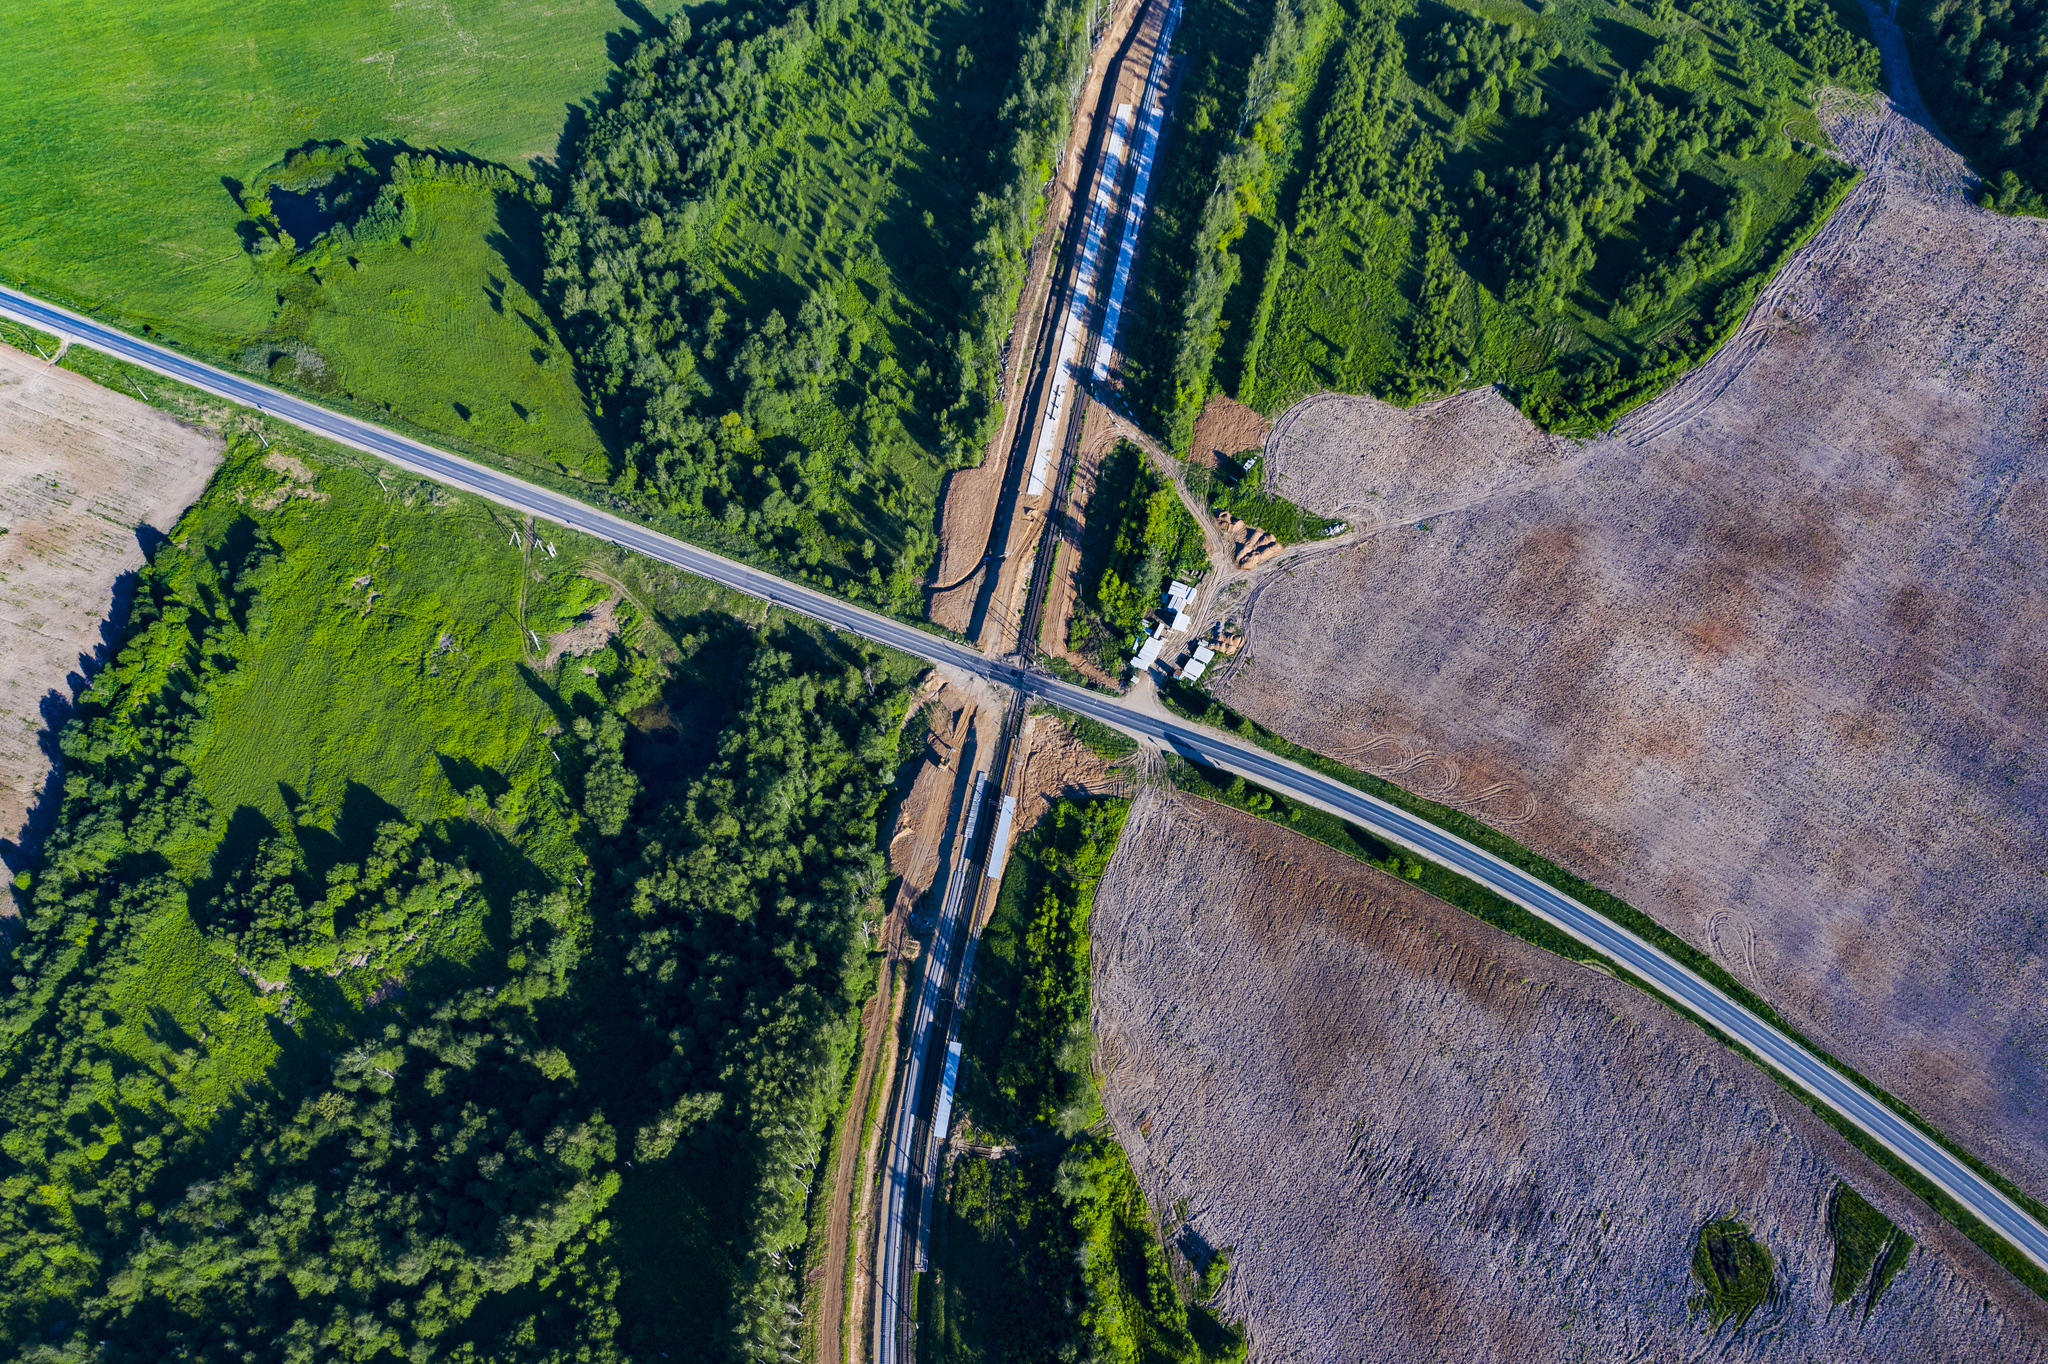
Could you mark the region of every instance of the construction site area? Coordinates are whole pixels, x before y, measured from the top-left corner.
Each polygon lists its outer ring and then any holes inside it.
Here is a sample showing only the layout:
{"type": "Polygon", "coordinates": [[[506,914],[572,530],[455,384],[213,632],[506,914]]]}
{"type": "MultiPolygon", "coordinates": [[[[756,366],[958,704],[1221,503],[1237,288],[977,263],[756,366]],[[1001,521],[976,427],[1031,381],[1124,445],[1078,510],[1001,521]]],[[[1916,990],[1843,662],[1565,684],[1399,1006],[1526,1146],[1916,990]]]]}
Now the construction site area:
{"type": "MultiPolygon", "coordinates": [[[[1057,572],[1050,567],[1055,556],[1071,569],[1085,528],[1080,513],[1115,419],[1098,401],[1115,363],[1116,341],[1142,235],[1153,172],[1174,91],[1177,63],[1169,54],[1180,11],[1178,0],[1129,0],[1110,9],[1079,99],[1075,127],[1047,200],[1046,228],[1035,245],[1004,375],[1006,418],[979,467],[950,475],[943,498],[930,618],[995,654],[1030,651],[1023,624],[1057,572]]],[[[1051,639],[1055,621],[1048,615],[1044,634],[1051,639]]]]}

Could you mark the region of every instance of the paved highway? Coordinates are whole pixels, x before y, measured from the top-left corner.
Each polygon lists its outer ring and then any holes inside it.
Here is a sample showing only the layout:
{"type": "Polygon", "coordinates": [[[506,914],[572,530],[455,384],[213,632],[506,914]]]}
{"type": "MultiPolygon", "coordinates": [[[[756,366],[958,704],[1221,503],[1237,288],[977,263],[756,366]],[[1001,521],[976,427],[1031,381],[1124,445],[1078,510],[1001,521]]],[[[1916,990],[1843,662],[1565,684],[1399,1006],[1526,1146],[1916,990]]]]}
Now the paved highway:
{"type": "Polygon", "coordinates": [[[1007,685],[1340,815],[1377,835],[1467,875],[1609,958],[1744,1045],[1764,1063],[1834,1109],[2048,1270],[2048,1229],[1954,1156],[1795,1041],[1654,946],[1550,886],[1478,847],[1348,785],[1205,727],[1134,711],[1108,698],[1051,678],[680,541],[544,488],[238,376],[0,286],[0,315],[111,354],[225,399],[241,403],[459,489],[595,536],[889,647],[1007,685]]]}

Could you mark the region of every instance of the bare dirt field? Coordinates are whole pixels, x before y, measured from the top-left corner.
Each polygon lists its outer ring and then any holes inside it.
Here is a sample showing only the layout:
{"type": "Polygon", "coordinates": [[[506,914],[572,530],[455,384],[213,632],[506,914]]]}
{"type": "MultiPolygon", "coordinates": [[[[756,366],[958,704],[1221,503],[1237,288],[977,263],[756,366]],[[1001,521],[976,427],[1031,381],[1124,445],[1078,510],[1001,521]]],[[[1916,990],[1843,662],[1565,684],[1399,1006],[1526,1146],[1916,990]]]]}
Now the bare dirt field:
{"type": "Polygon", "coordinates": [[[1267,480],[1297,504],[1350,522],[1357,532],[1368,533],[1452,509],[1456,498],[1477,502],[1532,483],[1570,464],[1578,450],[1571,441],[1542,432],[1493,388],[1483,388],[1407,409],[1339,394],[1316,395],[1285,413],[1268,443],[1267,480]]]}
{"type": "Polygon", "coordinates": [[[1191,442],[1190,458],[1198,465],[1213,466],[1218,457],[1229,457],[1262,447],[1272,428],[1272,422],[1252,408],[1222,394],[1216,394],[1207,400],[1194,425],[1191,442]]]}
{"type": "Polygon", "coordinates": [[[1486,395],[1405,414],[1365,399],[1321,398],[1272,437],[1278,492],[1302,504],[1354,515],[1376,500],[1388,504],[1378,535],[1294,563],[1259,585],[1246,648],[1215,690],[1233,706],[1297,740],[1514,827],[1515,836],[1712,952],[1806,1033],[2037,1194],[2048,1191],[2048,765],[2048,223],[2001,218],[1967,205],[1954,155],[1896,111],[1835,105],[1826,116],[1838,147],[1870,172],[1817,240],[1773,282],[1743,332],[1697,375],[1602,439],[1562,453],[1486,395]]]}
{"type": "Polygon", "coordinates": [[[1111,1123],[1171,1236],[1186,1224],[1207,1246],[1234,1250],[1219,1308],[1248,1329],[1253,1361],[1681,1361],[2041,1360],[2048,1357],[2048,1308],[1762,1073],[1639,991],[1531,947],[1389,876],[1251,816],[1153,789],[1140,794],[1093,908],[1093,1009],[1111,1123]],[[1845,1180],[1918,1242],[1870,1316],[1830,1304],[1833,1245],[1825,1213],[1837,1179],[1845,1180]],[[1730,1215],[1745,1222],[1775,1259],[1776,1298],[1739,1329],[1692,1310],[1691,1260],[1701,1226],[1730,1215]]]}
{"type": "Polygon", "coordinates": [[[973,731],[978,710],[973,699],[934,675],[927,681],[922,703],[930,725],[924,760],[898,810],[889,845],[890,871],[900,878],[884,927],[882,947],[893,954],[899,947],[904,924],[924,902],[939,872],[942,848],[958,797],[963,771],[972,771],[974,761],[973,731]]]}
{"type": "Polygon", "coordinates": [[[1068,651],[1067,644],[1074,610],[1081,588],[1081,547],[1087,534],[1087,511],[1096,489],[1103,459],[1120,438],[1117,428],[1108,418],[1108,410],[1090,400],[1085,417],[1084,433],[1070,486],[1070,494],[1060,526],[1063,541],[1054,562],[1043,611],[1039,643],[1043,651],[1063,659],[1101,686],[1115,686],[1115,680],[1106,675],[1092,659],[1068,651]]]}
{"type": "Polygon", "coordinates": [[[110,619],[125,607],[127,579],[144,565],[143,540],[164,536],[203,489],[224,453],[217,437],[11,347],[0,346],[0,621],[7,646],[0,660],[0,849],[13,867],[50,776],[54,726],[62,723],[87,675],[111,647],[110,619]]]}
{"type": "Polygon", "coordinates": [[[1014,847],[1061,799],[1120,793],[1123,788],[1122,773],[1107,766],[1098,754],[1076,739],[1056,715],[1040,713],[1025,720],[1023,770],[1012,838],[1014,847]]]}

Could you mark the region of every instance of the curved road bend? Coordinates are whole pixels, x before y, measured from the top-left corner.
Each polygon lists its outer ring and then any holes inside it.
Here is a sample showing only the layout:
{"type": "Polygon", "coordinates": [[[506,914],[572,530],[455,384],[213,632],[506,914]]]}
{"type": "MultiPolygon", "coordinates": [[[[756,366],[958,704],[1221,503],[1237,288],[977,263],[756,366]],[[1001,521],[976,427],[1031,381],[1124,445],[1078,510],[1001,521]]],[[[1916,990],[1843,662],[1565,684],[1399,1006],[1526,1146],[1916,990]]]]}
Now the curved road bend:
{"type": "Polygon", "coordinates": [[[0,285],[0,313],[385,459],[404,469],[597,537],[889,647],[1007,685],[1353,820],[1375,834],[1468,876],[1616,962],[1750,1049],[1765,1064],[1834,1109],[2048,1270],[2048,1229],[1948,1151],[1796,1042],[1653,945],[1529,874],[1464,840],[1346,784],[1195,724],[1135,712],[1106,697],[1037,673],[667,536],[569,497],[219,369],[0,285]]]}

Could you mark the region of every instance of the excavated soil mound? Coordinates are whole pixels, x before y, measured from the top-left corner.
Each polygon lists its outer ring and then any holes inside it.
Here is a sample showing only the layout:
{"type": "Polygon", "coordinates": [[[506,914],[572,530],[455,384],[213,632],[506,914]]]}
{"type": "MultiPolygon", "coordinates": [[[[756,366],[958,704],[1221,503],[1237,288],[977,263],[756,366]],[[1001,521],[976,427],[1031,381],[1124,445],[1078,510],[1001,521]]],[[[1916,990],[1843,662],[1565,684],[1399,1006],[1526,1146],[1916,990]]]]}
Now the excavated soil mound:
{"type": "Polygon", "coordinates": [[[1254,409],[1222,394],[1216,394],[1206,401],[1194,425],[1191,438],[1190,457],[1198,465],[1211,466],[1218,457],[1233,457],[1246,451],[1259,449],[1265,443],[1273,424],[1254,409]]]}
{"type": "Polygon", "coordinates": [[[7,645],[0,659],[0,839],[11,845],[25,838],[24,826],[49,780],[52,726],[61,724],[88,672],[110,648],[109,615],[126,604],[119,582],[145,563],[139,534],[166,534],[203,489],[224,455],[221,441],[138,401],[4,345],[0,346],[0,635],[7,645]]]}
{"type": "Polygon", "coordinates": [[[1765,1361],[2040,1360],[2048,1356],[2048,1308],[1834,1134],[1768,1077],[1638,991],[1530,947],[1388,876],[1248,815],[1151,791],[1139,797],[1093,906],[1093,1007],[1110,1118],[1170,1236],[1234,1251],[1219,1308],[1248,1328],[1253,1360],[1380,1361],[1765,1361]],[[1840,1177],[1919,1243],[1872,1313],[1831,1305],[1827,1204],[1840,1177]],[[1776,1297],[1743,1325],[1709,1329],[1689,1267],[1701,1226],[1730,1215],[1747,1223],[1776,1261],[1776,1297]]]}
{"type": "Polygon", "coordinates": [[[1382,435],[1372,447],[1304,438],[1325,403],[1276,434],[1280,493],[1339,514],[1403,487],[1409,508],[1455,508],[1296,566],[1260,592],[1244,657],[1216,689],[1234,708],[1301,741],[1478,813],[1716,955],[1809,1036],[2038,1194],[2048,1194],[2048,765],[2048,224],[1980,212],[1956,193],[1961,164],[1919,126],[1883,107],[1830,116],[1836,142],[1870,171],[1816,240],[1772,284],[1742,333],[1681,387],[1548,473],[1516,479],[1484,444],[1465,473],[1450,454],[1414,458],[1447,406],[1411,414],[1350,398],[1382,435]]]}

